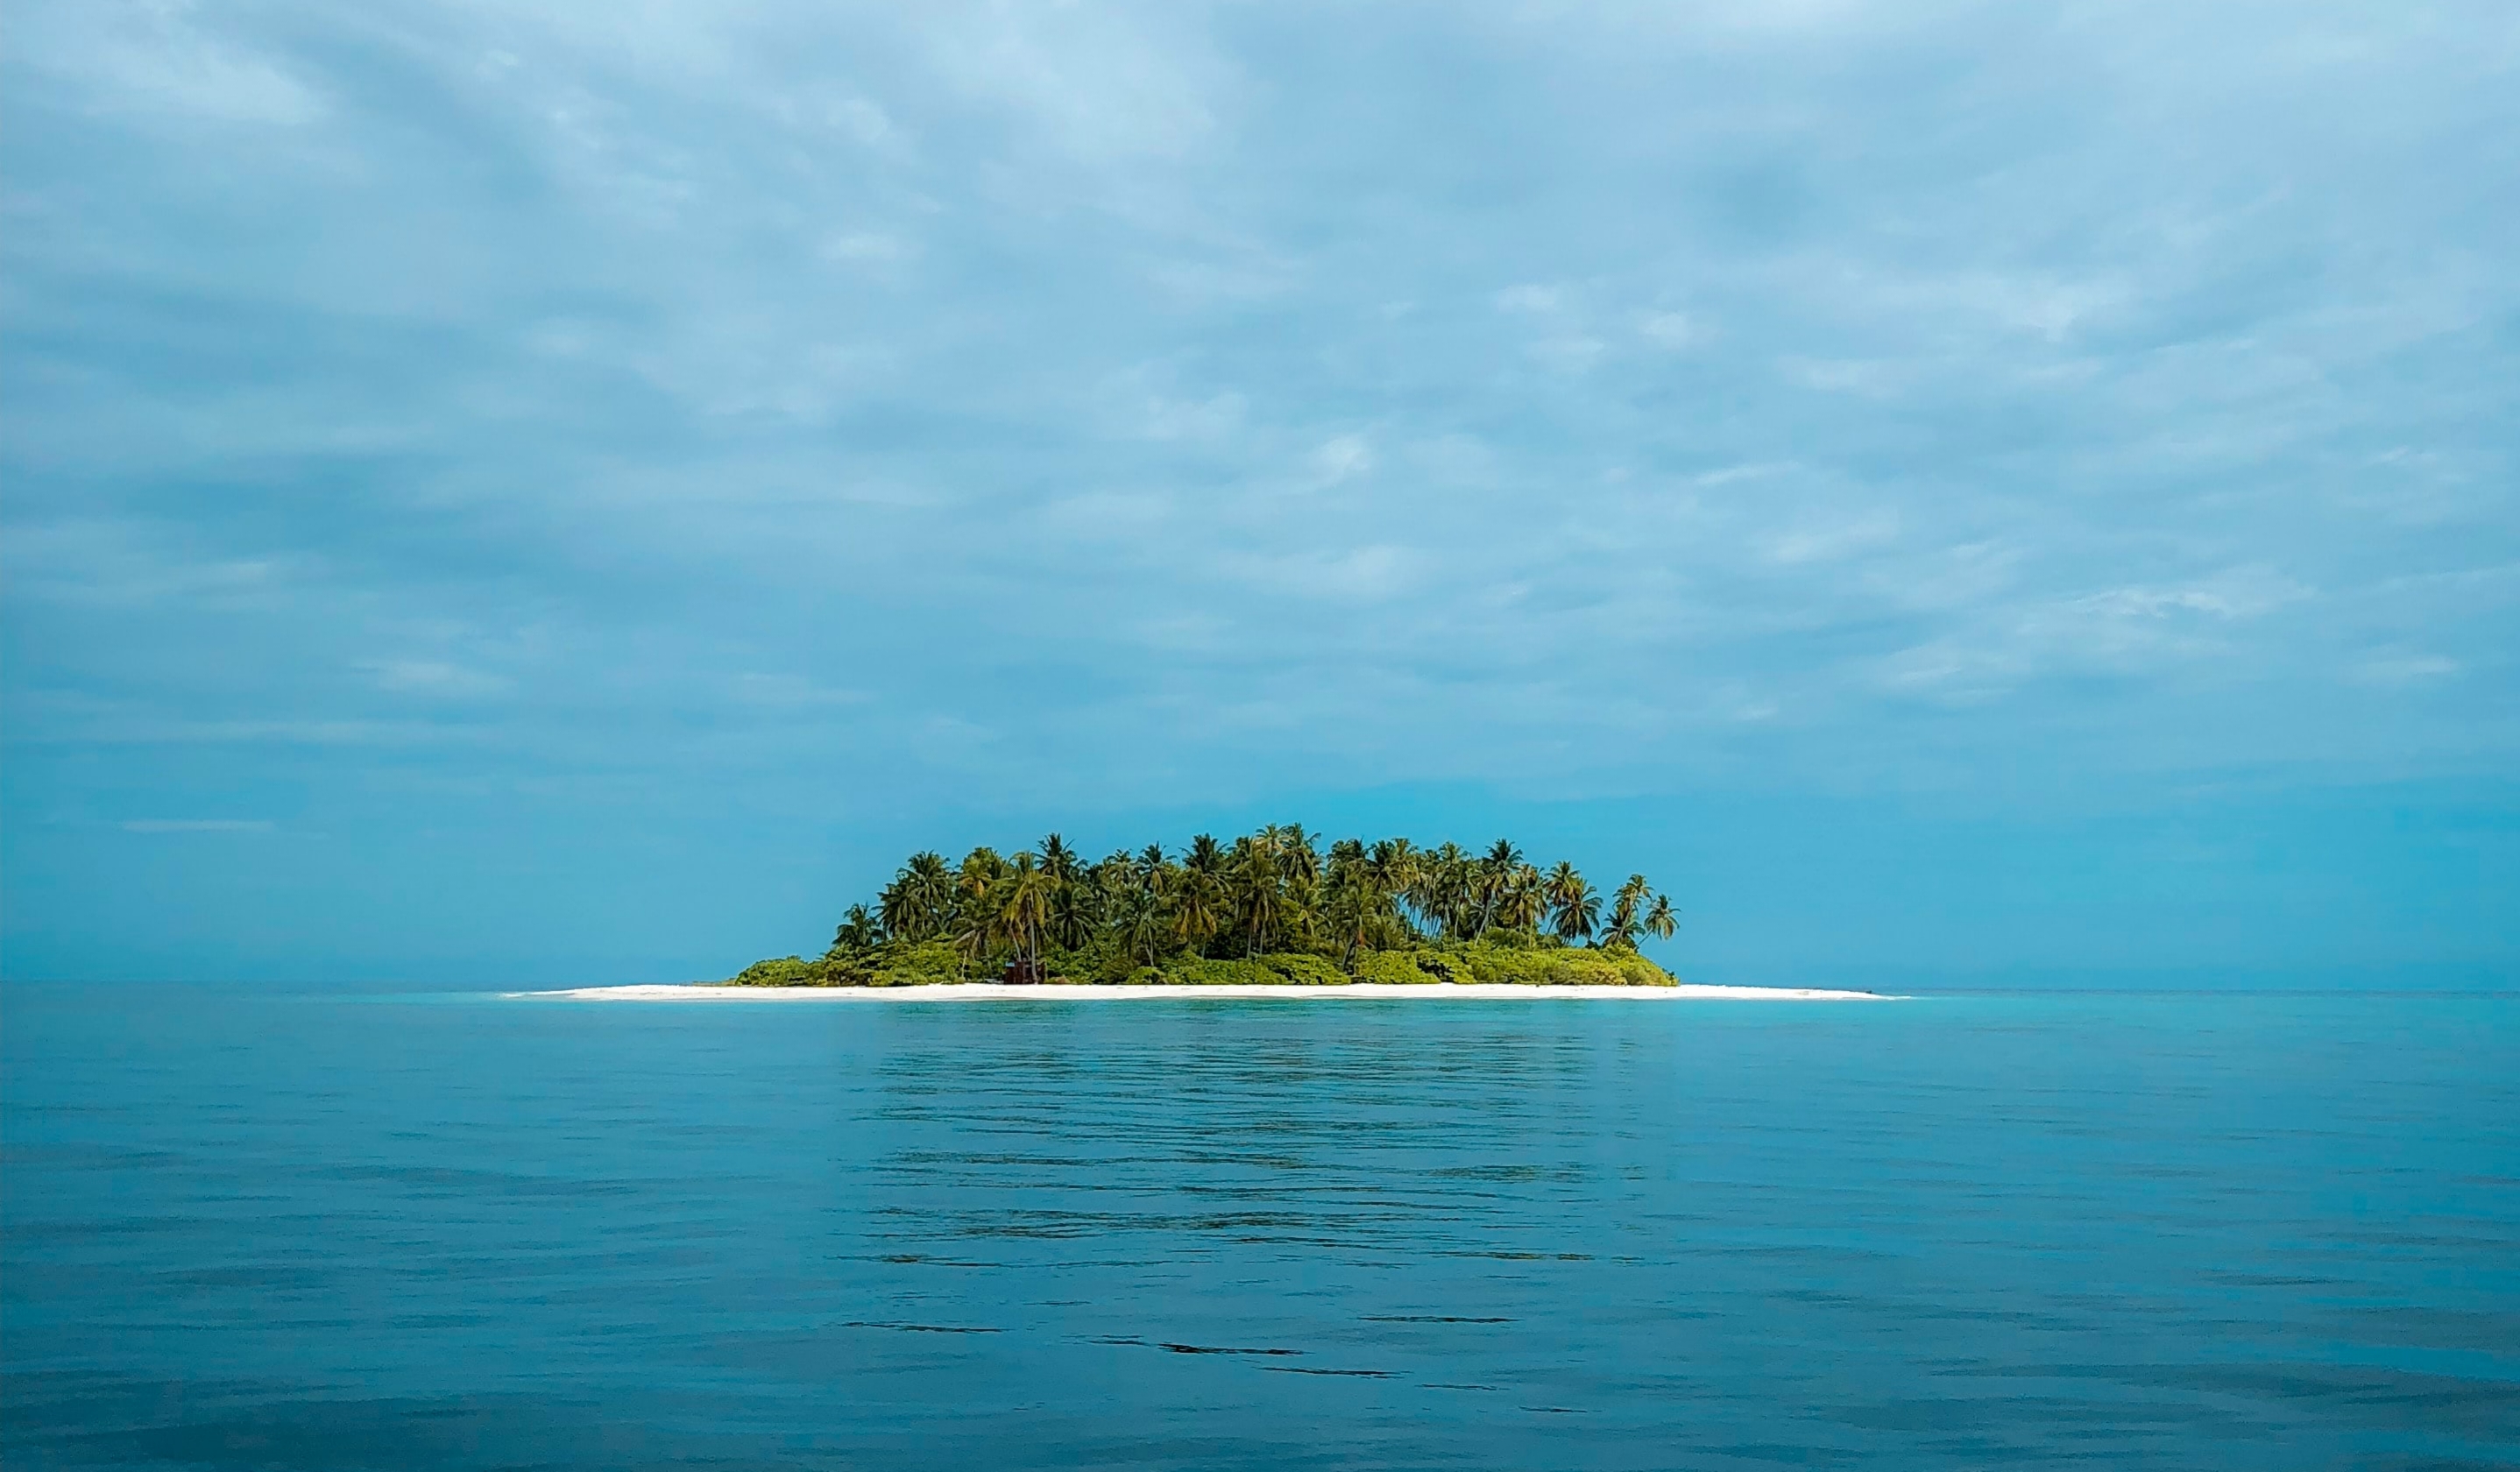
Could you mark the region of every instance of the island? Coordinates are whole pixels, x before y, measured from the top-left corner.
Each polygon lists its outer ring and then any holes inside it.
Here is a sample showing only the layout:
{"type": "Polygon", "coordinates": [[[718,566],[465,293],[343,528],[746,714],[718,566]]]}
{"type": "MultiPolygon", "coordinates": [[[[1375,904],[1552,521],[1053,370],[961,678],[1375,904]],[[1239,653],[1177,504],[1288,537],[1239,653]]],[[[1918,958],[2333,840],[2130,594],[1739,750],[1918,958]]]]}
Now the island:
{"type": "Polygon", "coordinates": [[[885,988],[991,984],[1099,987],[1420,986],[1679,987],[1674,977],[1639,952],[1639,941],[1676,933],[1675,908],[1639,872],[1605,896],[1566,861],[1543,870],[1506,839],[1474,854],[1452,842],[1424,849],[1404,838],[1322,842],[1299,825],[1270,825],[1226,843],[1202,833],[1175,851],[1156,844],[1086,862],[1056,833],[1012,856],[977,847],[956,865],[934,852],[913,854],[872,904],[851,905],[823,956],[765,959],[719,986],[754,988],[885,988]]]}

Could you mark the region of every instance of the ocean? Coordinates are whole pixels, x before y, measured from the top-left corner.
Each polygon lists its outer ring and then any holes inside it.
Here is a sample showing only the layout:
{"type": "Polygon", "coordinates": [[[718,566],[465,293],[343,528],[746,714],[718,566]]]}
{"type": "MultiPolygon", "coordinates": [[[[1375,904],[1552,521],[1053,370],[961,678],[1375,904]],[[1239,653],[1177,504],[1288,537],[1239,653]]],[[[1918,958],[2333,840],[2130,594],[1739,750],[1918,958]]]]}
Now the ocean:
{"type": "Polygon", "coordinates": [[[0,1457],[9,1467],[389,1468],[2266,1468],[2448,1469],[2520,1466],[2520,994],[2335,991],[1931,993],[1898,1004],[1210,1000],[890,1004],[590,1004],[382,989],[9,984],[0,1005],[0,1457]]]}

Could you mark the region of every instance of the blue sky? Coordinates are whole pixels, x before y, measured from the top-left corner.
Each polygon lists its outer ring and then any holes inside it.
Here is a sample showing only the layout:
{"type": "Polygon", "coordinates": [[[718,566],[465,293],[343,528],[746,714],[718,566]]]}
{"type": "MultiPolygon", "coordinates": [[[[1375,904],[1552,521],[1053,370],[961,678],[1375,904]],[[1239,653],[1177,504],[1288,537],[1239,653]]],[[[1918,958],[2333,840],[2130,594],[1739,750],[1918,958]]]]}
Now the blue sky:
{"type": "Polygon", "coordinates": [[[0,66],[0,963],[14,976],[685,977],[817,945],[909,847],[1020,843],[1053,826],[1095,848],[1263,821],[1487,840],[1663,878],[1687,914],[1665,959],[1696,975],[2440,966],[2506,975],[2520,960],[2520,14],[2501,4],[2013,7],[1812,0],[1688,6],[21,4],[0,66]]]}

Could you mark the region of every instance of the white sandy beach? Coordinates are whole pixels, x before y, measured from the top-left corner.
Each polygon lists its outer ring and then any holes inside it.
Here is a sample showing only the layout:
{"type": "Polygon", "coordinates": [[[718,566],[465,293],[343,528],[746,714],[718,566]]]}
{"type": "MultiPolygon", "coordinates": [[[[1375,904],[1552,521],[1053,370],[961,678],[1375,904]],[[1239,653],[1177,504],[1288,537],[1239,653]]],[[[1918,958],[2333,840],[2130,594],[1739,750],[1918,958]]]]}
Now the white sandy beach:
{"type": "Polygon", "coordinates": [[[892,988],[742,987],[707,985],[635,985],[505,994],[511,997],[613,1002],[930,1002],[1007,1000],[1052,1001],[1213,998],[1286,1000],[1419,998],[1477,999],[1795,1002],[1881,1002],[1901,999],[1869,992],[1684,984],[1676,987],[1636,987],[1594,985],[1546,986],[1504,984],[1357,984],[1333,986],[1267,985],[1012,985],[978,982],[892,988]]]}

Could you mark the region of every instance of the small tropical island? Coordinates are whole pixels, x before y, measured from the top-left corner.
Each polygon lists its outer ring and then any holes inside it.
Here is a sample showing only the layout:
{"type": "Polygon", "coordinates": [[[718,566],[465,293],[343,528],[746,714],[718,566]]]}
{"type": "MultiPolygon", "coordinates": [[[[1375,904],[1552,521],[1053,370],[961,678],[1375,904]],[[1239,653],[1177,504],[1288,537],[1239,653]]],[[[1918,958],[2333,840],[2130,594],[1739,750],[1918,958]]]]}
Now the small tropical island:
{"type": "Polygon", "coordinates": [[[1270,825],[1226,843],[1202,833],[1176,851],[1158,844],[1085,862],[1056,832],[1011,856],[977,847],[956,865],[934,852],[913,854],[872,904],[851,905],[822,957],[762,959],[720,986],[878,988],[972,983],[1160,986],[1378,986],[1441,984],[1677,987],[1676,979],[1638,951],[1639,940],[1673,935],[1677,912],[1642,874],[1632,874],[1606,897],[1566,861],[1542,870],[1507,839],[1475,854],[1454,843],[1423,849],[1403,838],[1336,840],[1326,849],[1299,825],[1270,825]]]}

